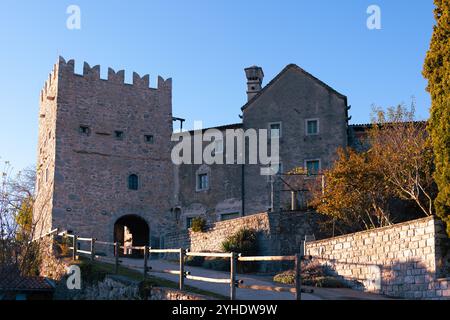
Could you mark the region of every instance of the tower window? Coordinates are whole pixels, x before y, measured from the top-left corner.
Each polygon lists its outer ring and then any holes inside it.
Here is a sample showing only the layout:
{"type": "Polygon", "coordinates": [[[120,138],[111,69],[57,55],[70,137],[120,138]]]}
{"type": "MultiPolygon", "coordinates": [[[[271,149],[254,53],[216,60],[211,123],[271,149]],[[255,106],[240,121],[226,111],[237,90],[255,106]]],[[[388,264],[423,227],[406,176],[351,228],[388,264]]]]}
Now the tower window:
{"type": "Polygon", "coordinates": [[[152,135],[146,135],[144,136],[145,142],[152,144],[154,143],[154,136],[152,135]]]}
{"type": "Polygon", "coordinates": [[[124,132],[122,131],[114,131],[114,135],[117,140],[123,140],[124,134],[124,132]]]}
{"type": "Polygon", "coordinates": [[[130,174],[128,178],[128,188],[131,190],[138,190],[139,184],[139,180],[137,175],[135,174],[130,174]]]}
{"type": "Polygon", "coordinates": [[[80,124],[79,131],[80,133],[84,135],[88,135],[90,134],[90,130],[89,126],[81,125],[80,124]]]}

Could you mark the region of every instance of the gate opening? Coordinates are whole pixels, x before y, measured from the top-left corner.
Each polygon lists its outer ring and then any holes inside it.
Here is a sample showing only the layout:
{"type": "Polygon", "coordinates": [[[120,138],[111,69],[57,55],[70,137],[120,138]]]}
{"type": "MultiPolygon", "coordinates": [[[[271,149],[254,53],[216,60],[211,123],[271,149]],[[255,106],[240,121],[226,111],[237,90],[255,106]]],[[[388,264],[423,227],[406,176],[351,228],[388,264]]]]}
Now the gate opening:
{"type": "Polygon", "coordinates": [[[143,257],[143,251],[129,248],[129,247],[134,246],[142,246],[149,245],[149,227],[146,221],[142,218],[136,215],[125,215],[120,218],[115,222],[114,229],[114,241],[119,243],[120,246],[119,255],[124,256],[139,257],[143,257]]]}

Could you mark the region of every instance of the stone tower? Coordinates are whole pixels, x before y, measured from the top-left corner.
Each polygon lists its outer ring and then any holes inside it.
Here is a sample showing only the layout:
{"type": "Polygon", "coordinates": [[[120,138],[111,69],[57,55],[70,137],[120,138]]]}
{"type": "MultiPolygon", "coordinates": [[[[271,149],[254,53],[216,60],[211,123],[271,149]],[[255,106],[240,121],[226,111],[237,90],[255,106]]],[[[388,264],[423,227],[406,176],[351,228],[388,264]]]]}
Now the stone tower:
{"type": "Polygon", "coordinates": [[[39,118],[37,196],[34,217],[38,232],[44,233],[54,228],[67,229],[87,238],[92,236],[104,241],[124,241],[124,234],[132,233],[134,245],[152,244],[158,246],[160,237],[171,227],[170,212],[173,194],[173,172],[170,156],[172,127],[171,80],[158,77],[157,88],[149,88],[149,75],[142,77],[133,72],[133,84],[124,84],[124,70],[116,72],[109,67],[107,80],[100,78],[100,67],[84,63],[83,75],[74,74],[74,60],[67,61],[60,57],[41,92],[39,118]]]}

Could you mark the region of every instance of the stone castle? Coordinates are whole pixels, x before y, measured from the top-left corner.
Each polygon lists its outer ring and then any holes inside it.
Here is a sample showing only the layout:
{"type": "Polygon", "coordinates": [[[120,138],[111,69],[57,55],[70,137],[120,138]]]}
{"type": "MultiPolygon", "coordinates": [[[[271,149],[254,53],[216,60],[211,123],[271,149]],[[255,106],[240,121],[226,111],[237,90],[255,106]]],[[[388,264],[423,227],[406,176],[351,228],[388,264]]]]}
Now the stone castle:
{"type": "MultiPolygon", "coordinates": [[[[209,223],[241,217],[267,211],[278,211],[292,196],[287,192],[274,193],[274,180],[260,174],[260,165],[248,164],[213,165],[199,164],[172,164],[171,151],[175,141],[187,132],[174,133],[172,109],[172,80],[158,77],[156,88],[149,87],[149,75],[142,76],[133,72],[133,84],[124,83],[124,70],[116,72],[109,67],[107,79],[100,79],[100,67],[84,63],[82,76],[74,73],[74,60],[66,61],[60,56],[40,95],[37,188],[37,196],[34,217],[40,231],[46,232],[54,228],[72,230],[83,236],[92,236],[105,241],[124,241],[125,237],[132,235],[134,245],[150,244],[155,247],[164,245],[165,235],[189,228],[194,217],[202,217],[209,223]]],[[[229,129],[266,129],[280,137],[280,169],[284,173],[296,167],[303,167],[313,174],[332,165],[338,147],[357,144],[359,135],[365,126],[349,125],[348,105],[346,97],[296,65],[290,64],[263,87],[263,68],[253,66],[245,69],[248,101],[242,106],[242,122],[214,128],[223,132],[229,129]]],[[[217,152],[223,152],[226,144],[223,140],[217,152]]]]}

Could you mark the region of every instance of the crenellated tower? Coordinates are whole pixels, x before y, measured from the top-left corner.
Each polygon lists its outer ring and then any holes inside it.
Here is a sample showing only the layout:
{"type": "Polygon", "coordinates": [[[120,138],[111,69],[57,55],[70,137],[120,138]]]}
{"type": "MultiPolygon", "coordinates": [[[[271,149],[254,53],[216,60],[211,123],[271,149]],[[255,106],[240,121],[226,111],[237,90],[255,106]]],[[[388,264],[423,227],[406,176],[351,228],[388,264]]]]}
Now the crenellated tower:
{"type": "Polygon", "coordinates": [[[85,61],[82,76],[74,72],[75,60],[66,61],[60,57],[44,86],[40,95],[37,188],[37,195],[34,219],[43,234],[53,228],[73,230],[83,236],[92,236],[109,241],[126,241],[125,236],[133,234],[133,245],[153,244],[158,246],[160,236],[172,226],[169,216],[172,200],[173,173],[170,155],[172,127],[172,80],[158,77],[156,88],[150,87],[150,75],[141,76],[134,72],[132,85],[124,82],[124,70],[116,71],[108,68],[108,79],[100,79],[100,65],[92,67],[85,61]]]}

